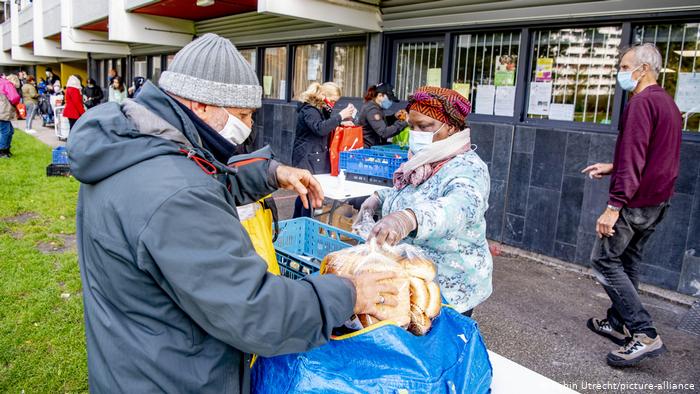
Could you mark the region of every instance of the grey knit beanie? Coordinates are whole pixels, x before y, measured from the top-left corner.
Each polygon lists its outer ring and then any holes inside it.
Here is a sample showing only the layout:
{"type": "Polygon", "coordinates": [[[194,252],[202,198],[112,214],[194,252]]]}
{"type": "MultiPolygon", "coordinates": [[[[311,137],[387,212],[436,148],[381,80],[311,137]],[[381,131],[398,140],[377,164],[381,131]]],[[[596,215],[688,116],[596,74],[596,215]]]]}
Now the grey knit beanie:
{"type": "Polygon", "coordinates": [[[161,74],[159,84],[162,89],[181,97],[208,105],[214,105],[224,107],[247,108],[261,108],[261,101],[262,89],[253,68],[242,56],[229,40],[212,33],[207,33],[184,47],[177,53],[168,69],[161,74]]]}

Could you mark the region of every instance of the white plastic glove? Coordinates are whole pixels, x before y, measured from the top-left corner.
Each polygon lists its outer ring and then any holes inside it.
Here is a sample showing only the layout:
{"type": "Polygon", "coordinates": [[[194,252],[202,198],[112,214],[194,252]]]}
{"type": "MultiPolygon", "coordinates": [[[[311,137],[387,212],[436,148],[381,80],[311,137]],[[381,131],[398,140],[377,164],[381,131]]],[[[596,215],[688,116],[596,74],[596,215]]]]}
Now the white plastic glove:
{"type": "Polygon", "coordinates": [[[408,236],[411,232],[417,228],[417,221],[414,213],[409,210],[403,210],[394,212],[381,219],[373,228],[368,239],[376,239],[377,244],[380,245],[386,243],[390,245],[395,245],[408,236]]]}

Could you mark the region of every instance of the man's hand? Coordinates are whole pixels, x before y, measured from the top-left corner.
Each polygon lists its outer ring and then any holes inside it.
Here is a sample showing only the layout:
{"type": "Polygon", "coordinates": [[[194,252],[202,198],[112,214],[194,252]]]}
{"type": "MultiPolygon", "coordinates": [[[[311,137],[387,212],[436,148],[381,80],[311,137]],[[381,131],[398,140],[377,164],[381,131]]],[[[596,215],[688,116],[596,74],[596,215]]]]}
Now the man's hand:
{"type": "Polygon", "coordinates": [[[374,238],[379,246],[385,243],[391,245],[395,245],[408,236],[411,232],[417,228],[417,221],[414,213],[410,210],[403,210],[394,212],[381,219],[374,227],[371,232],[368,241],[374,238]]]}
{"type": "Polygon", "coordinates": [[[356,302],[354,310],[354,314],[367,314],[374,315],[378,314],[377,305],[381,305],[396,306],[398,302],[396,298],[398,294],[398,289],[394,286],[381,281],[397,277],[395,272],[383,272],[379,273],[362,273],[356,276],[346,278],[351,280],[356,290],[356,302]]]}
{"type": "Polygon", "coordinates": [[[620,212],[618,211],[607,208],[597,221],[596,226],[596,231],[599,238],[608,237],[613,236],[615,232],[613,228],[619,218],[620,212]]]}
{"type": "Polygon", "coordinates": [[[300,169],[282,165],[279,165],[276,171],[277,180],[281,189],[294,190],[301,198],[302,203],[305,209],[310,209],[309,200],[314,208],[318,208],[322,207],[324,196],[321,186],[308,170],[300,169]]]}
{"type": "Polygon", "coordinates": [[[606,176],[611,174],[613,169],[613,164],[609,163],[597,163],[587,167],[582,170],[582,173],[586,173],[592,179],[600,179],[606,176]]]}

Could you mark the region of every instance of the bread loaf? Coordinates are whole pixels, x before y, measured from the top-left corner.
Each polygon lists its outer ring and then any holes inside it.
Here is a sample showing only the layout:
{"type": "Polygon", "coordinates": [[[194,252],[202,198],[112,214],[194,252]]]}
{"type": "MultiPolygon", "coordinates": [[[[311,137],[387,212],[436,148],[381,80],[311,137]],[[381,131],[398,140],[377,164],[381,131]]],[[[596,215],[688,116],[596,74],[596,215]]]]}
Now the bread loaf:
{"type": "Polygon", "coordinates": [[[425,335],[432,325],[431,320],[439,314],[441,306],[441,299],[439,286],[435,281],[437,273],[433,262],[425,258],[410,245],[403,245],[394,249],[379,247],[375,244],[365,244],[330,254],[325,257],[321,269],[321,274],[334,274],[347,277],[357,276],[363,273],[386,272],[394,272],[398,275],[394,278],[382,281],[396,287],[398,291],[396,298],[397,306],[390,306],[383,304],[376,304],[376,311],[372,315],[362,314],[358,315],[359,321],[364,328],[382,321],[389,320],[407,329],[415,335],[425,335]]]}
{"type": "Polygon", "coordinates": [[[416,277],[410,277],[410,297],[411,305],[417,307],[420,311],[424,311],[428,308],[429,300],[429,296],[428,289],[424,280],[420,278],[416,277]]]}
{"type": "Polygon", "coordinates": [[[427,308],[425,310],[426,315],[431,319],[435,318],[440,312],[442,301],[439,286],[436,282],[432,281],[427,283],[428,297],[429,300],[427,308]]]}
{"type": "Polygon", "coordinates": [[[436,270],[434,264],[430,261],[418,256],[414,256],[409,258],[405,258],[401,260],[401,264],[403,265],[409,276],[417,277],[422,279],[426,281],[434,281],[436,274],[436,270]]]}
{"type": "Polygon", "coordinates": [[[417,306],[412,306],[411,313],[411,322],[409,326],[408,325],[408,330],[415,335],[422,336],[426,334],[430,329],[432,325],[431,319],[423,312],[416,307],[417,306]]]}

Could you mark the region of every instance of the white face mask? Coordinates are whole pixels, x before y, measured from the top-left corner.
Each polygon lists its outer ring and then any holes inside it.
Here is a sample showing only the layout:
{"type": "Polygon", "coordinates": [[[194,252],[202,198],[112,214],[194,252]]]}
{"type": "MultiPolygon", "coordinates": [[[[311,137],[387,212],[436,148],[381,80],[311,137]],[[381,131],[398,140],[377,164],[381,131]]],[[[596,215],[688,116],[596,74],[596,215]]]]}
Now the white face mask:
{"type": "Polygon", "coordinates": [[[251,133],[252,129],[249,127],[237,117],[232,115],[222,107],[219,107],[225,111],[228,116],[227,121],[223,128],[219,131],[220,135],[235,144],[238,145],[242,144],[248,137],[251,133]]]}
{"type": "Polygon", "coordinates": [[[443,123],[436,131],[432,133],[418,130],[410,130],[409,135],[409,148],[412,153],[417,154],[421,150],[428,146],[428,145],[432,144],[434,135],[438,133],[442,128],[445,124],[443,123]]]}

